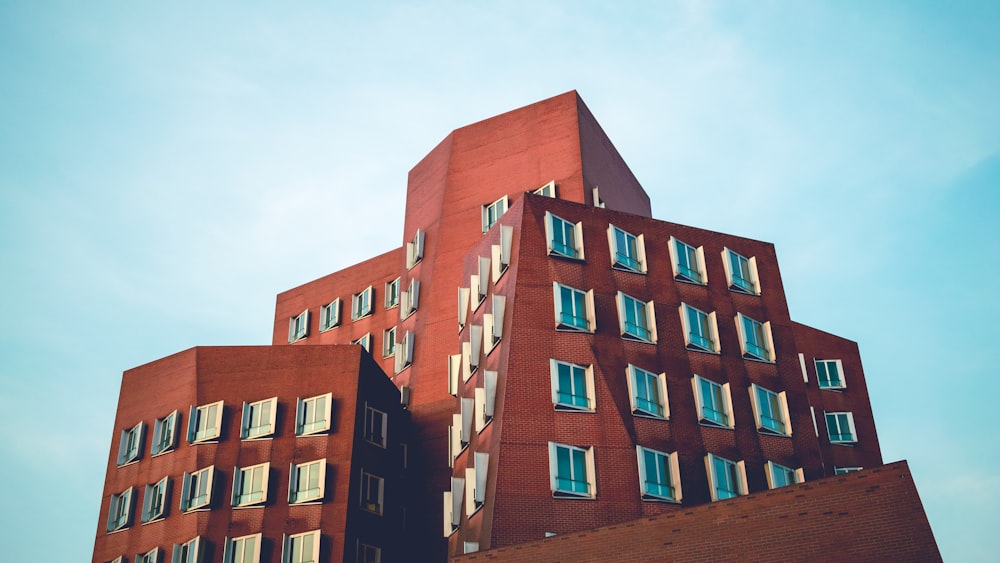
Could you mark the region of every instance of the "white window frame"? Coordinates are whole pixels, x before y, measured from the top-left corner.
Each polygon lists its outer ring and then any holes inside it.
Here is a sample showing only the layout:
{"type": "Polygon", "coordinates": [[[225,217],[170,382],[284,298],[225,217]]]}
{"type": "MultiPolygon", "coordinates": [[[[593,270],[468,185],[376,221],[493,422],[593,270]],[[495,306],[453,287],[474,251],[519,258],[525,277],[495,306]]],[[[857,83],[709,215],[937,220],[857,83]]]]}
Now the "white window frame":
{"type": "Polygon", "coordinates": [[[184,472],[182,483],[182,492],[180,500],[180,512],[189,512],[210,509],[213,500],[215,467],[212,465],[193,472],[184,472]]]}
{"type": "Polygon", "coordinates": [[[324,332],[337,327],[340,325],[341,298],[337,298],[327,304],[322,306],[320,310],[320,332],[324,332]]]}
{"type": "Polygon", "coordinates": [[[366,441],[382,448],[385,448],[387,443],[387,433],[388,417],[387,413],[381,410],[377,409],[366,403],[363,436],[366,441]]]}
{"type": "Polygon", "coordinates": [[[618,311],[620,334],[623,339],[656,344],[657,340],[657,333],[653,300],[646,302],[619,291],[616,295],[616,303],[618,311]],[[635,322],[629,322],[630,313],[635,318],[635,322]],[[639,325],[640,319],[646,326],[639,325]]]}
{"type": "Polygon", "coordinates": [[[628,364],[626,372],[630,403],[633,415],[638,416],[658,419],[669,420],[670,414],[665,373],[656,374],[638,367],[632,364],[628,364]],[[655,401],[651,400],[649,390],[655,390],[657,396],[655,401]],[[645,396],[639,397],[641,391],[645,391],[645,396]]]}
{"type": "Polygon", "coordinates": [[[596,329],[594,298],[593,290],[584,291],[553,281],[553,287],[555,322],[556,330],[593,333],[596,329]],[[570,298],[568,312],[563,311],[567,304],[563,302],[563,290],[566,290],[570,298]],[[578,300],[578,296],[582,297],[582,300],[578,300]],[[576,310],[582,307],[581,311],[576,310]]]}
{"type": "Polygon", "coordinates": [[[721,384],[696,374],[692,379],[693,389],[699,423],[710,426],[734,429],[734,420],[729,382],[721,384]],[[707,383],[710,394],[706,397],[704,392],[706,390],[702,382],[707,383]]]}
{"type": "Polygon", "coordinates": [[[647,273],[647,265],[643,234],[635,235],[612,224],[608,224],[608,236],[612,268],[624,271],[643,274],[647,273]]]}
{"type": "Polygon", "coordinates": [[[213,403],[197,406],[191,406],[189,413],[188,436],[188,443],[195,444],[217,442],[221,434],[224,409],[224,401],[218,401],[213,403]]]}
{"type": "Polygon", "coordinates": [[[391,357],[395,354],[397,326],[394,326],[383,330],[383,343],[382,354],[384,358],[391,357]]]}
{"type": "Polygon", "coordinates": [[[461,287],[458,290],[458,318],[459,332],[461,332],[467,324],[468,316],[470,310],[471,292],[471,288],[461,287]]]}
{"type": "Polygon", "coordinates": [[[501,225],[499,231],[500,243],[491,246],[491,251],[492,277],[494,285],[498,283],[504,273],[509,269],[511,257],[513,236],[513,227],[509,225],[501,225]]]}
{"type": "Polygon", "coordinates": [[[481,432],[493,419],[495,410],[495,403],[498,378],[498,371],[484,370],[483,387],[476,387],[475,392],[475,427],[477,433],[481,432]]]}
{"type": "Polygon", "coordinates": [[[133,463],[139,460],[142,454],[145,425],[141,421],[132,427],[124,429],[121,433],[117,461],[119,467],[133,463]]]}
{"type": "Polygon", "coordinates": [[[306,462],[290,464],[288,501],[290,505],[316,504],[323,501],[325,497],[326,471],[327,467],[326,458],[306,462]],[[315,486],[310,486],[315,482],[315,486]]]}
{"type": "Polygon", "coordinates": [[[331,427],[332,401],[332,393],[305,398],[298,398],[296,408],[296,436],[307,436],[327,433],[331,427]],[[322,413],[322,418],[319,418],[318,413],[322,413]]]}
{"type": "Polygon", "coordinates": [[[234,538],[228,537],[225,538],[223,558],[223,563],[244,563],[247,550],[249,547],[252,563],[260,563],[260,557],[262,538],[262,533],[248,535],[234,538]]]}
{"type": "Polygon", "coordinates": [[[188,541],[178,544],[173,544],[171,559],[171,563],[202,563],[204,556],[205,546],[199,535],[188,541]]]}
{"type": "Polygon", "coordinates": [[[717,316],[715,312],[708,313],[682,302],[679,309],[685,345],[690,350],[718,354],[722,351],[718,334],[717,316]]]}
{"type": "Polygon", "coordinates": [[[152,457],[169,452],[176,448],[178,439],[178,432],[180,416],[176,409],[165,417],[156,419],[153,425],[153,430],[151,438],[150,453],[152,457]]]}
{"type": "Polygon", "coordinates": [[[352,321],[357,321],[361,319],[366,318],[372,315],[374,310],[373,303],[374,293],[372,285],[357,293],[352,294],[352,321]]]}
{"type": "Polygon", "coordinates": [[[554,498],[596,498],[597,492],[596,471],[593,447],[580,447],[548,441],[550,477],[550,487],[554,498]],[[563,450],[570,455],[570,474],[566,476],[560,474],[558,456],[563,450]],[[577,465],[578,455],[582,455],[584,475],[577,475],[579,469],[577,465]],[[571,488],[566,487],[562,482],[567,482],[572,484],[571,488]],[[586,490],[577,490],[581,485],[586,485],[586,490]]]}
{"type": "Polygon", "coordinates": [[[532,193],[545,197],[553,198],[557,198],[557,190],[555,181],[553,179],[544,185],[532,191],[532,193]]]}
{"type": "Polygon", "coordinates": [[[582,222],[572,223],[547,211],[545,216],[546,238],[548,255],[583,261],[585,259],[583,239],[582,222]]]}
{"type": "Polygon", "coordinates": [[[484,343],[487,350],[487,354],[492,351],[502,338],[503,334],[503,325],[505,312],[506,296],[493,294],[492,299],[492,312],[483,315],[484,337],[484,343]]]}
{"type": "Polygon", "coordinates": [[[831,444],[853,444],[858,442],[857,433],[852,412],[847,411],[829,412],[824,411],[824,419],[827,429],[827,436],[831,444]],[[838,432],[836,432],[836,440],[831,423],[831,416],[835,422],[838,432]],[[844,434],[842,426],[846,424],[849,434],[844,434]]]}
{"type": "Polygon", "coordinates": [[[769,460],[765,465],[765,473],[769,490],[785,486],[805,482],[803,468],[791,468],[781,465],[769,460]]]}
{"type": "Polygon", "coordinates": [[[394,369],[395,373],[399,373],[410,366],[413,361],[415,333],[408,330],[403,335],[403,340],[396,344],[394,356],[394,369]]]}
{"type": "Polygon", "coordinates": [[[319,563],[321,554],[321,547],[322,539],[320,530],[306,532],[297,534],[282,534],[282,550],[281,563],[319,563]],[[308,554],[304,548],[307,541],[312,548],[308,550],[308,554]],[[292,559],[296,551],[300,551],[300,557],[292,559]],[[295,545],[301,542],[301,548],[295,545]]]}
{"type": "Polygon", "coordinates": [[[596,394],[593,369],[592,365],[580,365],[554,359],[550,359],[550,375],[552,399],[555,410],[561,411],[594,412],[596,405],[596,394]],[[561,368],[565,368],[569,377],[570,389],[563,389],[561,383],[561,368]],[[582,389],[577,387],[582,384],[582,389]]]}
{"type": "Polygon", "coordinates": [[[756,384],[751,384],[749,391],[757,430],[762,433],[781,436],[792,436],[792,431],[787,402],[786,392],[777,393],[756,384]]]}
{"type": "Polygon", "coordinates": [[[365,351],[370,353],[371,347],[372,338],[371,333],[366,333],[355,340],[351,341],[351,344],[358,345],[365,349],[365,351]]]}
{"type": "Polygon", "coordinates": [[[839,359],[823,359],[815,358],[814,363],[817,375],[817,382],[820,389],[829,390],[841,390],[846,389],[846,382],[843,369],[842,361],[839,359]],[[836,370],[836,379],[830,377],[831,367],[836,370]]]}
{"type": "Polygon", "coordinates": [[[734,461],[710,453],[705,456],[706,469],[709,479],[710,496],[713,502],[747,495],[749,491],[744,460],[734,461]],[[726,470],[724,474],[720,474],[716,462],[726,470]],[[719,495],[723,491],[734,494],[719,495]],[[732,489],[722,487],[734,487],[732,489]],[[719,480],[724,477],[724,481],[719,480]]]}
{"type": "Polygon", "coordinates": [[[360,490],[360,505],[361,509],[374,514],[382,515],[384,508],[384,479],[379,476],[362,469],[361,473],[360,490]],[[377,490],[372,491],[373,483],[377,490]],[[370,502],[373,500],[377,502],[370,502]]]}
{"type": "Polygon", "coordinates": [[[154,548],[144,553],[140,553],[136,554],[135,559],[135,563],[161,563],[160,560],[161,547],[154,547],[154,548]]]}
{"type": "Polygon", "coordinates": [[[400,309],[399,311],[401,321],[407,318],[417,311],[419,303],[419,299],[420,281],[415,278],[411,278],[407,290],[400,294],[400,309]]]}
{"type": "Polygon", "coordinates": [[[746,359],[772,363],[776,360],[770,322],[761,322],[741,313],[737,313],[736,321],[742,355],[746,359]]]}
{"type": "Polygon", "coordinates": [[[232,507],[238,507],[263,506],[268,501],[269,491],[268,487],[270,468],[269,461],[256,465],[235,468],[234,473],[232,497],[232,507]],[[259,484],[259,490],[253,487],[259,484]],[[248,483],[250,488],[246,489],[248,483]]]}
{"type": "Polygon", "coordinates": [[[834,475],[841,475],[859,471],[861,471],[865,468],[859,466],[853,467],[840,467],[834,466],[834,475]]]}
{"type": "Polygon", "coordinates": [[[110,498],[109,504],[107,524],[107,532],[110,533],[125,529],[131,526],[135,496],[135,487],[130,487],[119,493],[112,494],[110,498]]]}
{"type": "Polygon", "coordinates": [[[677,452],[668,453],[636,445],[640,494],[643,501],[651,501],[681,503],[682,499],[682,491],[679,470],[679,462],[677,452]],[[651,457],[654,463],[653,468],[648,465],[651,457]]]}
{"type": "Polygon", "coordinates": [[[360,542],[359,539],[358,544],[357,563],[381,563],[381,549],[380,547],[360,542]]]}
{"type": "Polygon", "coordinates": [[[729,289],[738,292],[753,295],[760,295],[761,291],[760,287],[756,261],[755,257],[748,258],[728,248],[724,248],[722,252],[723,264],[729,289]]]}
{"type": "Polygon", "coordinates": [[[463,543],[463,553],[465,554],[478,552],[480,550],[480,546],[479,542],[465,541],[463,543]]]}
{"type": "Polygon", "coordinates": [[[425,232],[418,228],[413,238],[411,241],[406,243],[406,250],[407,270],[413,269],[423,258],[424,252],[425,232]]]}
{"type": "Polygon", "coordinates": [[[451,489],[444,492],[443,497],[444,537],[448,537],[459,529],[461,516],[461,509],[464,492],[464,479],[451,477],[451,489]]]}
{"type": "Polygon", "coordinates": [[[289,322],[289,329],[288,342],[291,343],[304,339],[308,337],[309,327],[309,310],[307,309],[295,316],[290,317],[289,322]]]}
{"type": "Polygon", "coordinates": [[[473,466],[467,468],[465,482],[466,490],[465,494],[466,514],[469,519],[470,517],[484,506],[487,483],[487,479],[489,460],[489,453],[485,452],[474,452],[472,458],[473,466]]]}
{"type": "Polygon", "coordinates": [[[452,464],[454,460],[463,451],[468,447],[471,438],[475,413],[475,398],[460,398],[460,408],[459,412],[452,415],[452,424],[449,428],[449,451],[450,461],[452,464]]]}
{"type": "Polygon", "coordinates": [[[509,207],[509,197],[505,195],[492,203],[481,206],[482,210],[482,232],[486,233],[496,224],[509,207]]]}
{"type": "Polygon", "coordinates": [[[164,477],[159,481],[145,486],[141,516],[141,521],[143,524],[160,520],[166,516],[169,501],[170,481],[169,477],[164,477]]]}
{"type": "Polygon", "coordinates": [[[606,204],[600,196],[599,191],[599,187],[595,186],[592,190],[592,202],[594,207],[601,208],[605,208],[606,204]]]}
{"type": "Polygon", "coordinates": [[[463,354],[455,354],[448,357],[448,385],[449,395],[457,396],[459,388],[459,382],[462,375],[462,364],[463,354]]]}
{"type": "Polygon", "coordinates": [[[696,248],[671,236],[669,241],[668,248],[670,255],[673,275],[675,280],[700,285],[707,285],[708,281],[707,271],[705,264],[704,247],[702,246],[696,248]]]}
{"type": "Polygon", "coordinates": [[[387,310],[395,307],[399,305],[400,293],[400,278],[398,277],[391,281],[385,283],[385,298],[384,296],[385,303],[384,305],[387,310]]]}
{"type": "Polygon", "coordinates": [[[252,402],[244,402],[242,407],[241,440],[250,440],[268,438],[272,437],[276,428],[276,418],[278,407],[277,396],[268,399],[252,402]]]}

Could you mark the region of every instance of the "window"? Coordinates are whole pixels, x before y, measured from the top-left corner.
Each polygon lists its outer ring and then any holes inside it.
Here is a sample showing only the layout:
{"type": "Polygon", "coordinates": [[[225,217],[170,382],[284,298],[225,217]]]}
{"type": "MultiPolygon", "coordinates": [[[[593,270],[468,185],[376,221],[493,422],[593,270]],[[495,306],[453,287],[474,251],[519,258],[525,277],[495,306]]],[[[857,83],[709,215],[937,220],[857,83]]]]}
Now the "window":
{"type": "Polygon", "coordinates": [[[499,234],[500,242],[491,246],[492,270],[493,283],[496,284],[509,267],[512,249],[513,231],[513,227],[508,225],[501,225],[499,229],[499,234]]]}
{"type": "Polygon", "coordinates": [[[288,338],[289,344],[307,337],[308,335],[309,315],[309,311],[305,310],[298,315],[290,318],[289,323],[289,333],[288,338]]]}
{"type": "Polygon", "coordinates": [[[724,500],[749,493],[746,480],[745,466],[743,461],[734,462],[709,453],[706,457],[706,465],[709,477],[710,492],[712,501],[724,500]]]}
{"type": "Polygon", "coordinates": [[[668,248],[671,257],[674,279],[703,285],[707,284],[707,272],[705,266],[704,247],[695,248],[671,236],[668,248]]]}
{"type": "Polygon", "coordinates": [[[359,542],[358,548],[357,561],[359,563],[380,563],[381,559],[381,549],[378,547],[365,544],[359,542]]]}
{"type": "Polygon", "coordinates": [[[160,549],[161,548],[157,547],[145,553],[141,553],[136,555],[135,559],[135,563],[161,563],[160,557],[160,549]]]}
{"type": "Polygon", "coordinates": [[[402,341],[398,343],[394,350],[394,372],[398,373],[410,366],[413,360],[414,346],[414,333],[410,331],[405,331],[402,341]]]}
{"type": "Polygon", "coordinates": [[[396,335],[396,326],[383,330],[383,357],[390,357],[394,355],[396,335]]]}
{"type": "Polygon", "coordinates": [[[352,321],[356,321],[360,319],[368,316],[373,313],[373,288],[370,286],[360,292],[352,295],[352,321]]]}
{"type": "Polygon", "coordinates": [[[320,330],[321,332],[329,330],[340,325],[340,314],[341,302],[339,297],[328,304],[321,307],[320,312],[320,330]]]}
{"type": "Polygon", "coordinates": [[[233,507],[261,505],[267,501],[268,489],[269,461],[262,464],[236,469],[234,475],[232,503],[233,507]]]}
{"type": "Polygon", "coordinates": [[[554,496],[558,498],[596,498],[596,493],[595,467],[593,447],[585,448],[549,442],[550,486],[554,496]]]}
{"type": "Polygon", "coordinates": [[[594,207],[601,208],[605,208],[605,203],[599,194],[599,188],[595,186],[592,190],[592,202],[594,207]]]}
{"type": "Polygon", "coordinates": [[[400,278],[397,277],[396,279],[385,284],[385,309],[391,309],[399,304],[400,278]]]}
{"type": "Polygon", "coordinates": [[[444,537],[448,537],[458,529],[460,524],[462,500],[464,491],[464,479],[451,477],[451,489],[444,491],[443,495],[444,505],[443,509],[444,523],[444,537]]]}
{"type": "Polygon", "coordinates": [[[463,378],[466,382],[478,368],[480,361],[480,356],[483,339],[483,329],[482,325],[473,324],[470,327],[469,333],[470,337],[469,342],[461,342],[462,350],[463,378]]]}
{"type": "Polygon", "coordinates": [[[582,229],[582,223],[573,224],[546,211],[546,223],[548,254],[570,258],[584,260],[582,229]]]}
{"type": "Polygon", "coordinates": [[[721,385],[715,382],[696,375],[692,380],[694,388],[694,395],[699,418],[699,422],[713,426],[733,428],[731,397],[728,383],[721,385]]]}
{"type": "Polygon", "coordinates": [[[463,553],[471,553],[478,552],[480,548],[479,547],[479,542],[464,541],[463,546],[463,553]]]}
{"type": "Polygon", "coordinates": [[[480,432],[492,421],[494,414],[497,383],[498,375],[497,371],[484,370],[484,386],[475,388],[475,423],[476,431],[480,432]]]}
{"type": "Polygon", "coordinates": [[[708,314],[685,303],[681,303],[680,312],[683,332],[685,339],[685,344],[688,349],[713,353],[719,353],[720,350],[716,316],[714,312],[708,314]]]}
{"type": "Polygon", "coordinates": [[[458,290],[458,316],[459,332],[464,329],[467,322],[471,295],[471,288],[466,288],[460,287],[458,290]]]}
{"type": "Polygon", "coordinates": [[[643,500],[681,502],[682,497],[679,470],[678,456],[676,452],[666,453],[640,446],[637,447],[640,489],[643,500]]]}
{"type": "Polygon", "coordinates": [[[297,400],[296,429],[296,435],[301,436],[312,435],[327,432],[331,427],[332,392],[328,394],[297,400]]]}
{"type": "Polygon", "coordinates": [[[365,351],[370,353],[371,343],[371,333],[366,333],[355,340],[351,341],[351,344],[358,345],[365,349],[365,351]]]}
{"type": "Polygon", "coordinates": [[[490,257],[480,256],[477,261],[477,273],[470,275],[470,287],[472,300],[472,310],[475,311],[484,301],[488,291],[491,268],[490,267],[490,257]]]}
{"type": "Polygon", "coordinates": [[[492,313],[484,314],[483,318],[485,335],[488,352],[491,351],[502,338],[503,334],[503,326],[506,301],[506,297],[502,295],[492,295],[492,313]]]}
{"type": "Polygon", "coordinates": [[[611,251],[612,268],[639,273],[646,273],[646,261],[643,235],[636,236],[613,225],[609,224],[608,231],[609,243],[611,251]]]}
{"type": "Polygon", "coordinates": [[[550,372],[552,388],[552,399],[556,410],[594,411],[595,406],[595,394],[593,372],[592,366],[583,366],[550,359],[550,372]]]}
{"type": "Polygon", "coordinates": [[[465,481],[466,491],[465,497],[466,503],[466,511],[467,517],[470,517],[484,505],[487,482],[487,476],[489,460],[489,454],[485,452],[475,452],[473,458],[474,466],[467,468],[465,481]]]}
{"type": "Polygon", "coordinates": [[[737,326],[740,337],[741,346],[744,358],[770,362],[774,361],[773,347],[769,322],[761,323],[738,312],[737,317],[737,326]]]}
{"type": "Polygon", "coordinates": [[[366,405],[365,414],[364,439],[369,442],[384,448],[386,446],[387,424],[387,418],[386,413],[366,405]]]}
{"type": "Polygon", "coordinates": [[[298,464],[293,463],[290,465],[289,504],[298,504],[322,500],[324,496],[326,463],[325,459],[298,464]]]}
{"type": "Polygon", "coordinates": [[[180,544],[174,544],[171,559],[171,563],[201,563],[204,559],[204,545],[201,541],[200,537],[195,537],[187,542],[180,544]]]}
{"type": "Polygon", "coordinates": [[[126,563],[124,556],[119,556],[108,562],[109,563],[126,563]]]}
{"type": "Polygon", "coordinates": [[[533,191],[534,194],[540,195],[546,197],[553,198],[557,198],[556,189],[556,185],[554,180],[542,186],[533,191]]]}
{"type": "Polygon", "coordinates": [[[472,430],[475,411],[475,398],[462,398],[460,401],[460,412],[456,413],[452,415],[452,424],[449,428],[449,458],[451,466],[455,458],[468,446],[471,439],[472,430]]]}
{"type": "Polygon", "coordinates": [[[383,494],[384,482],[382,478],[364,471],[362,471],[361,477],[361,508],[369,512],[381,515],[383,504],[383,494]]]}
{"type": "Polygon", "coordinates": [[[857,440],[852,412],[826,412],[825,417],[830,443],[856,443],[857,440]]]}
{"type": "Polygon", "coordinates": [[[669,418],[669,409],[667,400],[666,379],[663,373],[657,374],[641,369],[629,363],[627,370],[627,379],[630,395],[631,406],[633,414],[665,419],[669,418]]]}
{"type": "Polygon", "coordinates": [[[618,309],[621,336],[626,339],[652,343],[656,343],[657,337],[653,301],[643,302],[619,291],[616,296],[616,302],[618,309]]]}
{"type": "Polygon", "coordinates": [[[846,386],[843,376],[843,370],[841,360],[827,360],[815,359],[815,365],[820,389],[844,389],[846,386]]]}
{"type": "Polygon", "coordinates": [[[863,470],[863,467],[835,467],[834,469],[835,475],[840,475],[849,473],[863,470]]]}
{"type": "Polygon", "coordinates": [[[111,532],[127,528],[131,523],[132,506],[134,499],[133,493],[135,488],[130,487],[120,493],[112,495],[109,504],[109,512],[107,524],[107,532],[111,532]]]}
{"type": "Polygon", "coordinates": [[[555,315],[556,327],[558,329],[589,332],[593,332],[597,326],[594,320],[594,299],[592,290],[585,292],[553,281],[555,315]]]}
{"type": "Polygon", "coordinates": [[[482,232],[485,233],[495,224],[508,208],[508,197],[505,195],[489,205],[482,205],[482,232]]]}
{"type": "Polygon", "coordinates": [[[172,450],[176,447],[177,439],[177,431],[179,420],[178,411],[175,410],[164,418],[159,418],[154,421],[151,449],[151,456],[155,456],[172,450]]]}
{"type": "Polygon", "coordinates": [[[277,408],[277,397],[251,403],[243,402],[241,430],[241,439],[252,439],[266,437],[273,435],[275,428],[275,424],[277,408]]]}
{"type": "Polygon", "coordinates": [[[117,465],[122,466],[138,460],[141,453],[144,426],[143,422],[140,422],[133,427],[122,431],[121,436],[117,460],[117,465]]]}
{"type": "Polygon", "coordinates": [[[765,471],[769,488],[772,489],[798,483],[804,482],[804,478],[802,469],[793,469],[768,461],[765,465],[765,471]]]}
{"type": "Polygon", "coordinates": [[[424,252],[424,244],[425,234],[422,230],[418,229],[415,234],[413,239],[406,244],[407,270],[411,269],[422,260],[424,252]]]}
{"type": "Polygon", "coordinates": [[[411,279],[407,290],[402,292],[400,299],[401,306],[399,311],[401,320],[406,318],[413,314],[418,309],[419,299],[420,281],[415,278],[411,279]]]}
{"type": "Polygon", "coordinates": [[[755,418],[758,430],[765,433],[790,436],[792,432],[789,417],[786,396],[786,392],[776,393],[752,383],[750,390],[755,418]]]}
{"type": "Polygon", "coordinates": [[[760,289],[755,258],[747,258],[727,248],[723,249],[723,262],[728,284],[730,289],[744,293],[756,295],[760,295],[760,289]]]}
{"type": "Polygon", "coordinates": [[[449,356],[448,361],[449,393],[457,396],[459,387],[459,379],[463,370],[463,354],[455,354],[449,356]]]}
{"type": "Polygon", "coordinates": [[[169,477],[165,477],[156,483],[148,485],[145,487],[141,517],[141,522],[146,523],[154,521],[164,517],[166,514],[166,509],[168,505],[168,498],[170,482],[169,477]]]}
{"type": "Polygon", "coordinates": [[[207,442],[217,440],[220,436],[223,411],[223,400],[210,404],[196,407],[192,406],[190,410],[188,434],[188,442],[194,444],[207,442]]]}
{"type": "Polygon", "coordinates": [[[321,536],[319,530],[299,534],[289,535],[283,535],[281,563],[318,563],[320,555],[321,536]]]}
{"type": "Polygon", "coordinates": [[[223,563],[259,563],[262,538],[261,533],[235,538],[226,538],[225,542],[224,551],[223,563]]]}
{"type": "Polygon", "coordinates": [[[183,484],[180,505],[181,511],[185,512],[193,510],[206,508],[210,506],[212,500],[212,496],[214,475],[214,465],[191,473],[185,472],[183,476],[183,484]]]}

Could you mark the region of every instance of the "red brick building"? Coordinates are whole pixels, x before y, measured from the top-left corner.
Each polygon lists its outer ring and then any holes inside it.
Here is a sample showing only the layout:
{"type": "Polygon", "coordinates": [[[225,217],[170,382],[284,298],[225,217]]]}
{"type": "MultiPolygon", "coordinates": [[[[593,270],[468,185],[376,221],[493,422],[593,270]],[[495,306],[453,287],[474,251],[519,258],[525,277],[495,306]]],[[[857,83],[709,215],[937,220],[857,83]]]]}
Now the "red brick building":
{"type": "MultiPolygon", "coordinates": [[[[273,350],[314,349],[325,344],[362,344],[398,390],[408,413],[392,415],[408,421],[404,491],[392,496],[386,484],[387,530],[397,525],[410,559],[441,561],[447,556],[535,540],[651,516],[883,464],[856,343],[791,321],[773,244],[652,219],[648,197],[575,91],[453,131],[410,172],[402,247],[277,295],[273,350]]],[[[350,530],[325,535],[330,543],[331,560],[355,561],[350,530]]],[[[151,406],[133,405],[124,393],[115,432],[122,432],[151,406]]],[[[105,507],[115,492],[135,481],[110,462],[105,507]]],[[[249,381],[233,385],[256,396],[296,393],[292,373],[269,395],[249,381]]],[[[95,561],[107,560],[114,551],[95,551],[95,561]]],[[[97,533],[100,548],[113,534],[97,533]]]]}

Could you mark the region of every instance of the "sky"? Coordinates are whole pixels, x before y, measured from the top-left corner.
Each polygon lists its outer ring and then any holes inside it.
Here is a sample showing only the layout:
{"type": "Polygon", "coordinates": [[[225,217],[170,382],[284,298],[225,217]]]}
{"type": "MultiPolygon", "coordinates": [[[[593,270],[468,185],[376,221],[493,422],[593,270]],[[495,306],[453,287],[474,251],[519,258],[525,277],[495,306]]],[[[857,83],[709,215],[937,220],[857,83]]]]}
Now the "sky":
{"type": "Polygon", "coordinates": [[[989,351],[998,347],[1000,261],[1000,3],[989,1],[758,1],[258,2],[89,2],[1,0],[0,5],[0,316],[0,481],[0,543],[7,561],[36,560],[41,545],[54,563],[90,560],[122,372],[195,345],[270,344],[275,294],[401,245],[407,171],[453,129],[568,91],[577,89],[652,199],[653,217],[775,243],[792,319],[859,342],[884,460],[907,459],[942,554],[949,561],[995,561],[995,534],[1000,525],[1000,445],[993,402],[1000,394],[989,351]]]}

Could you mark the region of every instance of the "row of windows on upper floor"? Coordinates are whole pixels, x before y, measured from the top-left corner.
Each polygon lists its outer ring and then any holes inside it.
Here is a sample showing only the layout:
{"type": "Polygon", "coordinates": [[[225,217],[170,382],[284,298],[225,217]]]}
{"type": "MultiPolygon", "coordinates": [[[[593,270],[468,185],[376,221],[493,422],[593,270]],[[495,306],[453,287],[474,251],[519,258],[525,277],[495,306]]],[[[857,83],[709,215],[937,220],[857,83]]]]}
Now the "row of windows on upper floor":
{"type": "MultiPolygon", "coordinates": [[[[289,472],[288,505],[318,504],[329,500],[325,491],[327,462],[326,458],[307,462],[290,464],[289,472]]],[[[271,468],[269,461],[260,464],[234,469],[231,500],[231,506],[235,508],[262,508],[268,503],[271,468]]],[[[179,509],[182,513],[210,510],[216,501],[217,493],[223,475],[213,465],[198,470],[183,473],[179,509]]],[[[147,524],[167,518],[172,485],[171,477],[166,476],[156,482],[145,486],[140,514],[141,524],[147,524]]],[[[121,492],[111,495],[107,523],[107,532],[110,533],[129,528],[133,522],[134,507],[136,500],[136,487],[132,486],[121,492]]],[[[361,487],[359,501],[359,506],[362,510],[382,516],[384,503],[384,478],[362,468],[360,475],[361,487]]]]}
{"type": "MultiPolygon", "coordinates": [[[[295,436],[308,436],[324,434],[331,430],[332,393],[296,400],[295,436]]],[[[242,440],[268,439],[275,435],[278,397],[243,403],[240,436],[242,440]]],[[[220,401],[190,408],[187,431],[187,439],[190,444],[199,444],[217,442],[221,436],[224,402],[220,401]]],[[[176,410],[154,421],[150,449],[150,456],[157,456],[174,450],[179,442],[180,413],[176,410]]],[[[139,421],[135,426],[122,430],[117,457],[117,466],[123,466],[138,461],[142,454],[146,422],[139,421]]],[[[385,449],[387,441],[387,414],[366,404],[363,434],[365,440],[385,449]]]]}
{"type": "MultiPolygon", "coordinates": [[[[400,277],[385,284],[385,306],[387,310],[399,307],[401,320],[407,318],[418,309],[420,282],[416,279],[411,279],[407,290],[400,292],[400,277]]],[[[374,313],[374,289],[371,285],[361,291],[352,295],[351,300],[351,320],[356,321],[369,317],[374,313]]],[[[329,303],[320,307],[320,315],[319,328],[320,332],[325,332],[341,325],[341,298],[338,297],[329,303]]],[[[296,316],[290,317],[288,339],[289,343],[296,342],[309,336],[310,311],[306,309],[296,316]]]]}
{"type": "MultiPolygon", "coordinates": [[[[293,534],[283,534],[281,540],[281,563],[318,563],[323,560],[322,542],[320,529],[306,532],[293,534]]],[[[265,540],[260,533],[224,539],[222,563],[260,563],[261,559],[262,545],[265,540]]],[[[190,540],[172,546],[169,563],[203,563],[207,560],[208,540],[197,536],[190,540]]],[[[381,547],[362,543],[359,539],[356,544],[356,555],[354,560],[358,563],[381,563],[381,547]]],[[[134,563],[167,563],[163,549],[155,547],[147,552],[135,554],[134,563]]],[[[128,563],[127,556],[120,556],[107,563],[128,563]]]]}

